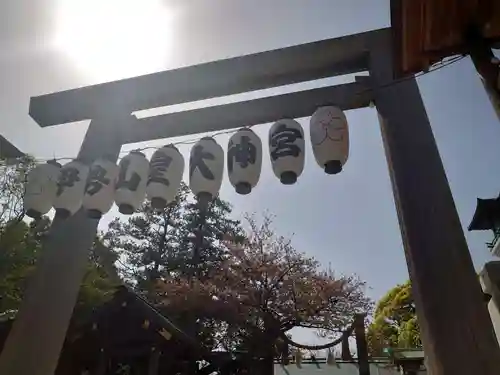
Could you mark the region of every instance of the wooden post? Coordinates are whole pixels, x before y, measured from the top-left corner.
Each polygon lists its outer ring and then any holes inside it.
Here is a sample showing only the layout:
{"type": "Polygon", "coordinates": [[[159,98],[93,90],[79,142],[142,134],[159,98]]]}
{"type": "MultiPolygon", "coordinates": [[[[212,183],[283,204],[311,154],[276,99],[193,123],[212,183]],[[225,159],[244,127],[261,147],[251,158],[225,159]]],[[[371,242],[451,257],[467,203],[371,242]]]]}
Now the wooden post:
{"type": "Polygon", "coordinates": [[[408,79],[397,83],[393,81],[391,34],[384,32],[376,34],[371,47],[371,75],[374,86],[374,101],[380,116],[381,129],[404,247],[425,351],[428,358],[428,372],[433,375],[468,375],[472,374],[493,375],[500,373],[500,351],[483,298],[477,275],[474,269],[444,169],[423,103],[415,79],[408,79]]]}
{"type": "Polygon", "coordinates": [[[345,335],[342,338],[341,349],[341,359],[344,361],[353,361],[353,359],[352,355],[350,351],[349,340],[349,336],[345,335]]]}
{"type": "Polygon", "coordinates": [[[106,354],[104,350],[102,348],[99,355],[99,359],[94,373],[92,374],[99,375],[105,375],[107,374],[108,364],[108,359],[106,354]]]}
{"type": "Polygon", "coordinates": [[[161,354],[160,350],[156,348],[152,348],[152,350],[150,356],[148,367],[148,375],[158,375],[159,367],[159,362],[161,354]]]}
{"type": "MultiPolygon", "coordinates": [[[[274,373],[274,354],[273,356],[274,351],[272,351],[271,354],[264,356],[262,360],[260,361],[259,365],[261,366],[259,374],[264,375],[273,375],[274,373]]],[[[250,366],[252,361],[248,361],[248,366],[250,366]]]]}
{"type": "MultiPolygon", "coordinates": [[[[56,217],[43,245],[41,258],[30,282],[15,321],[0,356],[0,375],[53,375],[55,371],[84,273],[88,258],[89,251],[94,241],[99,220],[88,218],[83,209],[65,221],[56,217]]],[[[92,121],[78,156],[88,162],[104,154],[114,155],[117,159],[121,146],[121,138],[115,125],[121,125],[109,119],[101,121],[92,121]]]]}
{"type": "Polygon", "coordinates": [[[356,341],[357,351],[357,355],[359,370],[359,375],[370,375],[370,371],[368,353],[368,347],[366,338],[365,325],[365,314],[357,314],[355,318],[354,325],[354,329],[356,341]]]}

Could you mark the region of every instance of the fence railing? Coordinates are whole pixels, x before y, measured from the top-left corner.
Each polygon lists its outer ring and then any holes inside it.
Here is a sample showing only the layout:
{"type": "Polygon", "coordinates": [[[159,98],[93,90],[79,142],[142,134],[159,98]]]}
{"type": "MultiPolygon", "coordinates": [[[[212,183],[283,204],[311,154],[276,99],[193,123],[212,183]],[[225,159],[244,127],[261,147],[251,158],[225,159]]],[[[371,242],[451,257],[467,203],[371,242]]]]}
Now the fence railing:
{"type": "Polygon", "coordinates": [[[500,228],[495,230],[494,231],[494,236],[492,241],[491,242],[487,242],[486,244],[490,250],[491,249],[497,244],[497,243],[500,239],[500,228]]]}

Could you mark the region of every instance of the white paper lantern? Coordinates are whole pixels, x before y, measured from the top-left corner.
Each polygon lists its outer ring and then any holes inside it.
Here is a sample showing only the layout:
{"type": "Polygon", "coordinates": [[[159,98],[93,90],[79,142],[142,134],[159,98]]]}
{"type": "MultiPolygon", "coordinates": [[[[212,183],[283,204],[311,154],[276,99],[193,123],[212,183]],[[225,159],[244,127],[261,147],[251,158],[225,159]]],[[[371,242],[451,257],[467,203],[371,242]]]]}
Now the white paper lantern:
{"type": "Polygon", "coordinates": [[[301,126],[297,121],[290,119],[284,119],[275,123],[271,128],[269,134],[269,145],[272,167],[275,174],[283,184],[289,185],[294,184],[302,172],[304,167],[305,149],[304,133],[301,126]]]}
{"type": "Polygon", "coordinates": [[[69,217],[78,211],[81,207],[86,183],[89,171],[89,167],[77,159],[65,165],[61,168],[57,185],[57,191],[53,206],[56,210],[57,215],[64,217],[69,217]]]}
{"type": "Polygon", "coordinates": [[[55,161],[50,161],[46,163],[38,165],[28,173],[24,197],[24,208],[26,215],[35,219],[39,219],[42,215],[47,213],[51,209],[56,197],[57,189],[57,183],[59,176],[61,165],[55,161]]]}
{"type": "Polygon", "coordinates": [[[145,198],[147,181],[149,170],[149,163],[144,154],[138,151],[132,151],[119,162],[119,172],[116,185],[115,198],[115,202],[119,208],[119,212],[123,214],[130,215],[134,213],[142,204],[145,198]]]}
{"type": "Polygon", "coordinates": [[[184,169],[184,161],[183,157],[176,147],[172,145],[168,145],[161,148],[154,153],[151,160],[149,168],[149,174],[146,192],[153,208],[161,209],[174,200],[180,186],[184,169]]]}
{"type": "Polygon", "coordinates": [[[349,137],[347,120],[342,110],[337,107],[331,106],[318,108],[312,116],[310,122],[310,133],[312,146],[314,155],[317,162],[324,170],[328,174],[335,174],[340,172],[347,160],[349,152],[349,137]]]}
{"type": "Polygon", "coordinates": [[[253,187],[255,187],[259,180],[262,164],[262,143],[260,139],[251,129],[243,128],[234,134],[230,139],[228,145],[227,164],[229,179],[231,183],[235,188],[236,192],[243,195],[250,193],[253,187]]]}
{"type": "Polygon", "coordinates": [[[90,168],[83,199],[83,206],[87,211],[88,216],[92,218],[100,218],[111,209],[114,201],[114,196],[116,180],[118,175],[118,166],[112,161],[105,158],[100,158],[95,161],[90,168]]]}
{"type": "Polygon", "coordinates": [[[220,189],[222,181],[224,165],[224,153],[222,148],[212,137],[206,137],[198,141],[191,150],[190,157],[189,182],[192,191],[202,203],[207,203],[213,199],[218,193],[220,189]]]}

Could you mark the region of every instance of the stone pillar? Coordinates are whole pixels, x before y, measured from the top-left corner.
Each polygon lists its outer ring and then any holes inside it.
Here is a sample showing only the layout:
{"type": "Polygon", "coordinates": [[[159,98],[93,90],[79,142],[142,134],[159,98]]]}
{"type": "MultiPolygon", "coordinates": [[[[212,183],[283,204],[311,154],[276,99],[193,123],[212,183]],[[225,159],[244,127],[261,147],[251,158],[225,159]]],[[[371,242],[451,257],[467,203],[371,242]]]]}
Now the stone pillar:
{"type": "Polygon", "coordinates": [[[483,292],[491,297],[488,302],[486,299],[483,303],[486,303],[495,332],[498,341],[500,341],[500,261],[493,261],[486,264],[480,274],[480,280],[483,292]]]}

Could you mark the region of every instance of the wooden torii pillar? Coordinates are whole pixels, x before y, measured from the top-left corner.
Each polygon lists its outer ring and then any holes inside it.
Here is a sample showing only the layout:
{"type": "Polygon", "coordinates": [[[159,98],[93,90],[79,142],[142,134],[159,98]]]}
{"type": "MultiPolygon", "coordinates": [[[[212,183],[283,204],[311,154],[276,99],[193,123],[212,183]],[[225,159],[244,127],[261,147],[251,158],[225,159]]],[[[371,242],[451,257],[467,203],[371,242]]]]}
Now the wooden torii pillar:
{"type": "MultiPolygon", "coordinates": [[[[345,110],[366,107],[373,101],[377,107],[400,226],[430,373],[434,375],[498,374],[500,367],[500,352],[482,296],[442,163],[416,81],[412,78],[399,82],[394,80],[391,43],[391,29],[382,29],[369,32],[230,59],[32,98],[29,113],[41,127],[91,119],[91,123],[78,156],[90,162],[103,153],[118,155],[123,144],[272,122],[282,118],[297,118],[310,116],[318,106],[335,105],[345,110]],[[371,78],[337,86],[326,87],[235,103],[140,119],[132,115],[134,111],[234,94],[368,70],[371,78]]],[[[42,257],[0,358],[0,375],[53,375],[75,302],[90,247],[96,233],[98,221],[89,218],[81,211],[65,221],[56,218],[42,250],[42,257]]]]}

